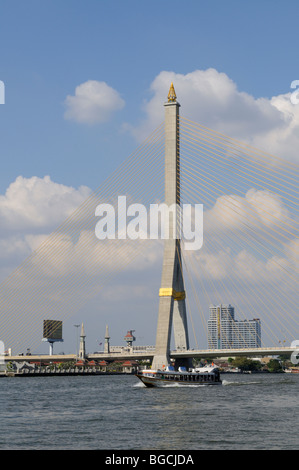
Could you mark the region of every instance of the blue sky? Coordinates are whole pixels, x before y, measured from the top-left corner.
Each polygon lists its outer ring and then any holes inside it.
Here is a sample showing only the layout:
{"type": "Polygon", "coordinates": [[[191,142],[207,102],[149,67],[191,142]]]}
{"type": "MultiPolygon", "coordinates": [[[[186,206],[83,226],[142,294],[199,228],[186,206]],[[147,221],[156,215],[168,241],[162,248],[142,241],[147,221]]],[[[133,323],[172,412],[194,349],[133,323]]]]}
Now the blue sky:
{"type": "MultiPolygon", "coordinates": [[[[224,1],[178,0],[124,1],[80,0],[0,0],[0,79],[5,83],[5,104],[0,106],[0,238],[1,280],[36,247],[38,237],[50,232],[85,198],[89,191],[98,188],[117,166],[127,158],[141,142],[162,120],[163,104],[168,92],[170,81],[174,80],[183,115],[211,128],[248,142],[286,159],[298,162],[299,124],[299,107],[290,104],[291,81],[299,79],[297,46],[299,5],[297,0],[224,1]],[[32,209],[40,223],[30,229],[32,209]],[[51,205],[51,224],[44,222],[51,205]],[[107,98],[106,108],[101,101],[103,92],[107,98]],[[28,212],[27,221],[16,222],[28,212]],[[79,98],[80,90],[85,92],[83,102],[79,98]],[[87,103],[88,120],[83,109],[87,103]]],[[[123,322],[116,336],[122,339],[125,327],[123,322]]],[[[153,343],[152,330],[146,341],[153,343]]],[[[92,329],[93,320],[86,327],[92,329]]],[[[81,321],[80,314],[75,321],[81,321]]]]}
{"type": "Polygon", "coordinates": [[[88,0],[84,3],[76,0],[11,2],[1,0],[0,34],[1,54],[0,78],[6,84],[6,105],[0,107],[1,141],[0,146],[2,165],[0,180],[1,193],[20,174],[28,177],[50,175],[55,181],[76,186],[84,184],[96,189],[104,177],[108,176],[113,168],[135,148],[136,144],[130,135],[119,131],[122,122],[136,124],[142,117],[142,103],[151,97],[150,84],[162,70],[184,74],[200,69],[214,68],[227,74],[237,85],[238,89],[256,97],[268,97],[289,91],[290,83],[297,78],[298,62],[296,55],[298,1],[292,1],[216,1],[210,2],[198,1],[116,1],[88,0]],[[120,93],[126,103],[123,109],[104,125],[85,126],[64,120],[64,102],[67,95],[73,94],[76,86],[90,79],[105,82],[120,93]]]}

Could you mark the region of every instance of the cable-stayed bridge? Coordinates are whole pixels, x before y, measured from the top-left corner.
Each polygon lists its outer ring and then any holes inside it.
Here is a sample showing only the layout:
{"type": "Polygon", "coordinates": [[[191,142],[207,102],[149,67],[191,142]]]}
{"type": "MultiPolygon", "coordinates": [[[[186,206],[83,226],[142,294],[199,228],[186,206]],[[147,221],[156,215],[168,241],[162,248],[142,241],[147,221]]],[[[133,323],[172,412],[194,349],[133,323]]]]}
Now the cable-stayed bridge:
{"type": "MultiPolygon", "coordinates": [[[[131,156],[95,191],[18,267],[0,284],[0,338],[8,349],[19,350],[30,348],[33,352],[40,346],[43,319],[54,318],[67,322],[94,299],[98,302],[99,317],[103,298],[107,307],[107,291],[113,297],[124,296],[129,306],[118,314],[125,316],[137,300],[142,309],[140,315],[145,328],[158,320],[156,351],[163,363],[167,356],[185,358],[215,350],[208,317],[210,305],[233,304],[240,320],[231,323],[231,330],[235,329],[247,352],[250,356],[250,339],[241,337],[240,323],[256,318],[261,320],[262,332],[259,342],[262,350],[289,351],[289,346],[298,336],[298,165],[260,150],[201,125],[179,115],[176,97],[171,95],[167,103],[165,120],[131,156]],[[95,235],[96,218],[94,213],[99,204],[109,204],[115,206],[120,195],[126,197],[127,205],[137,203],[147,207],[154,203],[202,204],[204,208],[203,245],[199,250],[184,250],[185,241],[178,238],[174,240],[150,240],[145,219],[140,218],[131,231],[136,237],[129,237],[117,213],[115,222],[118,235],[100,240],[95,235]],[[157,266],[160,283],[163,246],[165,271],[160,285],[152,284],[145,273],[157,266]],[[143,288],[133,288],[144,274],[143,288]],[[174,327],[174,348],[170,344],[172,327],[174,327]],[[153,286],[158,289],[146,295],[153,286]]],[[[219,316],[216,334],[228,347],[219,351],[229,350],[228,355],[235,349],[224,321],[219,316]]]]}

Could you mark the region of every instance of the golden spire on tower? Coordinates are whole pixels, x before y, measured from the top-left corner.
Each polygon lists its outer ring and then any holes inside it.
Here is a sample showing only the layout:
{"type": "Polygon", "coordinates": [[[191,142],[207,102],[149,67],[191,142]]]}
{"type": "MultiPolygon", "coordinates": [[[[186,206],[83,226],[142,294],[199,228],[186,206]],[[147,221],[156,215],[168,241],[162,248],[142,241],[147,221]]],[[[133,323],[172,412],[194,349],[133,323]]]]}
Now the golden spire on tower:
{"type": "Polygon", "coordinates": [[[171,84],[168,95],[168,102],[175,102],[177,97],[176,96],[176,95],[173,84],[172,82],[171,84]]]}

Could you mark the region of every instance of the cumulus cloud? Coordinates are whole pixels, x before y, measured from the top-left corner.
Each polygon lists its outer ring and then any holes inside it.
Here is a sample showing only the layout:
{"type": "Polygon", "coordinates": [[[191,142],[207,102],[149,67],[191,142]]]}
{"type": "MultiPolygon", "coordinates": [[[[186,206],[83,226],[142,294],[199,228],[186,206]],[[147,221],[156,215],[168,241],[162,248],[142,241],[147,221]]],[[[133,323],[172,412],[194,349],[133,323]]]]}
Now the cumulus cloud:
{"type": "MultiPolygon", "coordinates": [[[[161,246],[141,240],[109,240],[101,241],[96,238],[94,229],[89,230],[82,228],[79,232],[74,233],[70,230],[61,233],[57,233],[45,239],[41,236],[41,240],[46,242],[41,248],[37,250],[37,254],[30,265],[32,270],[37,269],[46,276],[50,276],[55,278],[66,279],[75,273],[81,279],[96,278],[101,281],[111,274],[128,267],[131,272],[140,271],[151,266],[161,259],[161,246]],[[135,257],[139,257],[138,262],[134,263],[135,257]]],[[[38,240],[34,237],[25,240],[33,247],[37,245],[38,240]]]]}
{"type": "Polygon", "coordinates": [[[246,248],[241,248],[237,243],[234,249],[227,246],[221,249],[217,244],[211,251],[205,249],[194,254],[194,261],[191,267],[194,272],[199,271],[202,280],[217,281],[221,281],[226,282],[231,285],[242,283],[254,285],[273,283],[282,283],[286,278],[289,285],[295,284],[290,276],[294,274],[298,269],[298,256],[297,254],[299,239],[295,239],[284,245],[281,256],[265,254],[260,256],[256,253],[250,251],[250,247],[246,248]]]}
{"type": "Polygon", "coordinates": [[[243,197],[234,195],[224,195],[217,198],[213,207],[204,212],[204,243],[202,249],[193,253],[193,267],[201,270],[201,276],[207,279],[211,279],[216,281],[233,280],[233,282],[249,282],[256,285],[260,282],[280,282],[284,276],[291,276],[298,271],[298,240],[290,231],[290,225],[295,226],[296,222],[283,201],[278,195],[267,190],[258,190],[251,188],[243,197]]]}
{"type": "Polygon", "coordinates": [[[40,229],[45,230],[53,228],[69,216],[90,193],[90,189],[86,186],[82,186],[77,189],[61,184],[52,181],[48,175],[43,178],[34,176],[30,178],[26,178],[22,176],[18,176],[14,182],[9,185],[4,195],[0,195],[0,232],[10,231],[26,233],[30,233],[36,229],[40,229]]]}
{"type": "MultiPolygon", "coordinates": [[[[91,193],[90,189],[83,186],[77,189],[53,182],[49,176],[26,178],[19,176],[8,188],[5,194],[0,196],[0,236],[1,258],[4,263],[23,258],[38,248],[47,238],[49,233],[57,228],[91,193]]],[[[205,264],[205,269],[215,278],[225,275],[227,265],[231,266],[231,253],[226,243],[230,236],[253,228],[257,235],[273,228],[277,234],[277,225],[292,217],[280,196],[270,191],[251,188],[244,196],[230,195],[222,195],[217,198],[213,207],[204,212],[204,241],[209,240],[217,246],[217,238],[221,232],[224,245],[221,250],[215,248],[208,254],[201,250],[197,253],[205,264]]],[[[134,257],[134,253],[139,251],[140,240],[125,240],[125,247],[120,243],[108,240],[105,245],[96,238],[94,230],[85,230],[82,219],[82,229],[74,236],[67,232],[58,234],[53,238],[49,237],[43,252],[43,264],[45,272],[56,275],[68,275],[73,270],[81,274],[95,271],[99,265],[104,263],[106,272],[113,272],[124,261],[134,257]],[[59,264],[55,255],[56,251],[60,251],[59,264]],[[103,250],[107,251],[107,257],[102,257],[103,250]],[[72,260],[71,266],[68,260],[72,260]]],[[[138,264],[139,269],[155,265],[160,258],[161,252],[157,258],[157,246],[153,247],[152,242],[146,242],[142,244],[143,262],[138,264]]],[[[244,257],[234,261],[238,272],[244,257]]],[[[288,259],[293,251],[291,246],[288,251],[288,259]]],[[[278,263],[284,263],[282,257],[278,263]]]]}
{"type": "Polygon", "coordinates": [[[284,158],[298,161],[299,127],[299,105],[295,105],[290,101],[291,93],[275,96],[270,99],[261,97],[256,98],[245,92],[238,90],[236,83],[224,73],[219,72],[212,68],[206,70],[196,70],[185,75],[167,71],[162,71],[151,83],[150,90],[152,97],[143,106],[145,117],[142,123],[135,126],[127,126],[136,138],[142,141],[149,134],[149,129],[153,129],[163,121],[164,113],[162,103],[166,101],[168,91],[171,81],[174,85],[178,99],[182,106],[181,114],[185,117],[205,126],[268,152],[284,158]]]}
{"type": "Polygon", "coordinates": [[[19,263],[39,247],[41,243],[45,241],[51,232],[55,229],[74,212],[77,207],[88,197],[91,192],[89,188],[82,186],[77,189],[52,181],[48,175],[43,178],[36,177],[26,178],[20,175],[14,182],[9,185],[4,195],[0,195],[0,253],[1,265],[0,276],[4,276],[19,263]]]}
{"type": "Polygon", "coordinates": [[[108,121],[113,113],[124,108],[125,102],[117,91],[102,81],[89,80],[76,87],[74,96],[68,95],[65,101],[66,110],[65,115],[65,119],[72,120],[81,123],[93,124],[96,123],[102,123],[108,121]]]}
{"type": "Polygon", "coordinates": [[[262,132],[253,136],[251,140],[253,145],[257,147],[257,148],[266,149],[268,153],[282,157],[299,163],[299,155],[298,151],[299,145],[299,104],[292,103],[291,98],[291,93],[286,94],[272,97],[269,101],[273,107],[279,112],[282,118],[281,125],[270,127],[267,132],[262,132]]]}
{"type": "Polygon", "coordinates": [[[35,251],[36,255],[31,262],[36,264],[38,259],[42,258],[39,269],[46,276],[69,276],[73,271],[80,275],[93,276],[100,267],[103,274],[114,272],[122,265],[130,264],[130,260],[134,258],[136,254],[143,252],[143,261],[136,264],[133,268],[140,270],[157,262],[162,254],[157,254],[159,250],[148,243],[143,245],[141,240],[124,240],[124,244],[119,240],[110,240],[100,241],[95,235],[95,228],[97,220],[95,216],[95,208],[98,201],[92,198],[84,206],[84,210],[75,211],[92,193],[88,187],[82,186],[77,189],[52,181],[48,175],[43,178],[36,177],[26,178],[20,175],[7,189],[4,195],[0,195],[0,257],[2,264],[1,269],[8,265],[12,267],[35,251]],[[59,225],[69,217],[69,223],[64,227],[59,225]]]}
{"type": "Polygon", "coordinates": [[[262,229],[274,227],[283,227],[287,219],[293,217],[280,196],[268,190],[258,190],[252,187],[242,196],[233,194],[231,195],[222,195],[217,198],[213,207],[205,212],[204,225],[205,223],[205,235],[211,230],[220,229],[225,232],[230,231],[234,231],[246,227],[252,227],[256,229],[262,229]]]}

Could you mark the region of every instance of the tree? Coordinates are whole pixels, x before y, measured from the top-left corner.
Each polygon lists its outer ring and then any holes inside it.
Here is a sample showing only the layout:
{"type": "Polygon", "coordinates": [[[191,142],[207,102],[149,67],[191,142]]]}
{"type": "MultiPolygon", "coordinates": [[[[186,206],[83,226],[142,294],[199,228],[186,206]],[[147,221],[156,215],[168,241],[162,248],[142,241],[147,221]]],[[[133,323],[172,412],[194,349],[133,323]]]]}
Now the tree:
{"type": "Polygon", "coordinates": [[[280,361],[276,359],[272,359],[268,362],[267,366],[269,371],[272,372],[280,372],[282,371],[282,367],[280,361]]]}
{"type": "Polygon", "coordinates": [[[256,371],[261,369],[262,365],[259,361],[255,361],[245,357],[237,357],[232,361],[232,365],[235,367],[236,367],[242,371],[256,371]]]}
{"type": "Polygon", "coordinates": [[[278,361],[279,359],[281,366],[282,364],[282,368],[288,368],[292,366],[291,356],[290,354],[286,355],[287,354],[278,356],[278,361]]]}

